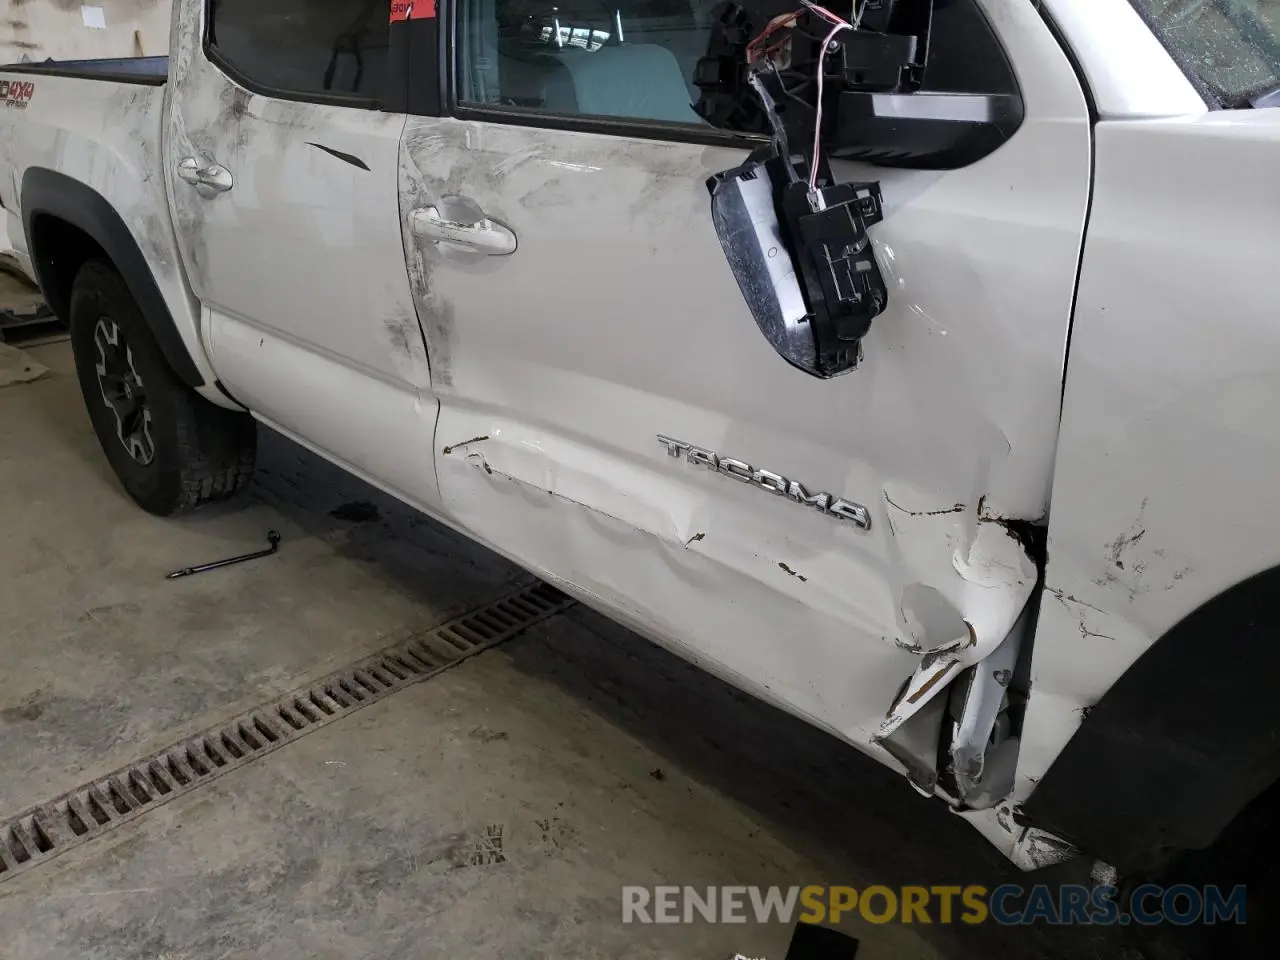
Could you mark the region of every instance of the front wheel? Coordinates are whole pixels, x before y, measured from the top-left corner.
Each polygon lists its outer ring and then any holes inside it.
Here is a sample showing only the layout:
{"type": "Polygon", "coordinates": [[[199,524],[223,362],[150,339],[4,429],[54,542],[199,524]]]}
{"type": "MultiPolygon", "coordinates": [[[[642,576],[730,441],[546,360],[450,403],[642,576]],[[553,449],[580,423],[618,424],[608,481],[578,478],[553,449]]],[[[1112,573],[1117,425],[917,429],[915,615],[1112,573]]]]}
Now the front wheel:
{"type": "Polygon", "coordinates": [[[256,446],[256,428],[251,416],[214,406],[180,381],[170,368],[123,279],[108,262],[93,259],[81,266],[72,288],[69,321],[78,378],[95,433],[115,473],[128,494],[147,512],[169,516],[233,495],[252,474],[256,446]]]}

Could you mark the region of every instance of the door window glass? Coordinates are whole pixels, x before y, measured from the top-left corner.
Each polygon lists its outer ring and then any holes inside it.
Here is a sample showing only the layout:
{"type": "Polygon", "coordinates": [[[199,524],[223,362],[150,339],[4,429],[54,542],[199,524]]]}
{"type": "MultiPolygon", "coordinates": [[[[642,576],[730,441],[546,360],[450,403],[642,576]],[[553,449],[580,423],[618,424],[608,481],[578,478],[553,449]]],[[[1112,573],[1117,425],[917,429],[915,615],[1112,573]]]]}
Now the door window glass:
{"type": "MultiPolygon", "coordinates": [[[[700,96],[692,78],[697,60],[705,54],[717,0],[460,0],[459,101],[465,105],[525,109],[550,114],[618,117],[705,125],[690,105],[700,96]]],[[[937,92],[1001,93],[1017,90],[1013,74],[995,35],[974,0],[937,0],[924,87],[937,92]]],[[[746,0],[745,5],[760,28],[774,16],[796,10],[798,0],[746,0]]]]}
{"type": "Polygon", "coordinates": [[[270,94],[300,99],[340,96],[380,99],[386,80],[389,46],[389,8],[386,0],[211,0],[209,42],[211,53],[249,86],[270,94]]]}

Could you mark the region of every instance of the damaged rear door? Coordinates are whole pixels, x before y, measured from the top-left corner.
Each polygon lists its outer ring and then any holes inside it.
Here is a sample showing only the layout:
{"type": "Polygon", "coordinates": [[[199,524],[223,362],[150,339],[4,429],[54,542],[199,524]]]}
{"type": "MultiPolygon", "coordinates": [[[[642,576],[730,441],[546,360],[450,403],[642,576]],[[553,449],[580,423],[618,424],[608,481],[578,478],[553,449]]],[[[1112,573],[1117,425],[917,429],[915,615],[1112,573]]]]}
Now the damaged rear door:
{"type": "MultiPolygon", "coordinates": [[[[1024,112],[1016,133],[982,160],[929,170],[837,163],[839,179],[880,182],[884,217],[870,232],[889,301],[866,335],[858,368],[829,380],[809,376],[784,360],[758,328],[715,232],[707,179],[742,164],[755,142],[712,128],[694,113],[693,69],[711,38],[711,5],[691,0],[620,0],[614,9],[591,3],[455,0],[454,117],[410,119],[401,151],[402,217],[414,291],[441,405],[436,460],[444,509],[466,528],[679,653],[890,762],[896,756],[920,788],[983,807],[1008,788],[1017,741],[1016,629],[1038,577],[1034,526],[1046,513],[1068,322],[1090,183],[1090,119],[1079,81],[1048,27],[1028,0],[959,0],[937,4],[923,89],[938,93],[1017,92],[1024,112]]],[[[747,5],[758,24],[791,7],[747,5]]]]}
{"type": "Polygon", "coordinates": [[[166,152],[169,187],[187,273],[205,312],[204,337],[222,386],[260,418],[413,503],[430,509],[438,502],[431,445],[437,410],[402,254],[396,172],[403,125],[403,73],[392,60],[393,33],[386,8],[362,0],[184,0],[176,6],[175,56],[171,65],[166,152]]]}

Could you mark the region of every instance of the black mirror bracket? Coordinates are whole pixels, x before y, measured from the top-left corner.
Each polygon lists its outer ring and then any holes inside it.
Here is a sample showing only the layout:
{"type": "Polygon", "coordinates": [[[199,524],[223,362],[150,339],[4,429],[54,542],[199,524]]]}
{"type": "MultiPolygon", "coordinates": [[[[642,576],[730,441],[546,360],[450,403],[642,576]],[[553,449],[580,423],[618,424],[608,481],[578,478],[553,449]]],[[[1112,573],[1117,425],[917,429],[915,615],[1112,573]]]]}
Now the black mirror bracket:
{"type": "MultiPolygon", "coordinates": [[[[742,8],[731,2],[720,5],[707,56],[701,60],[695,80],[704,93],[695,109],[711,122],[734,122],[770,136],[770,145],[755,152],[744,165],[709,178],[713,215],[722,246],[758,326],[777,351],[791,364],[816,377],[829,378],[854,370],[862,357],[862,339],[888,303],[888,294],[867,230],[883,218],[882,196],[878,181],[836,183],[815,131],[822,122],[816,71],[823,70],[823,86],[837,97],[851,86],[886,90],[918,86],[922,74],[932,0],[912,0],[914,10],[924,9],[923,36],[840,31],[848,40],[836,48],[831,21],[807,12],[776,19],[755,40],[742,8]],[[751,48],[780,29],[787,35],[769,54],[751,56],[751,48]]],[[[878,11],[893,14],[893,0],[884,0],[878,11]]]]}

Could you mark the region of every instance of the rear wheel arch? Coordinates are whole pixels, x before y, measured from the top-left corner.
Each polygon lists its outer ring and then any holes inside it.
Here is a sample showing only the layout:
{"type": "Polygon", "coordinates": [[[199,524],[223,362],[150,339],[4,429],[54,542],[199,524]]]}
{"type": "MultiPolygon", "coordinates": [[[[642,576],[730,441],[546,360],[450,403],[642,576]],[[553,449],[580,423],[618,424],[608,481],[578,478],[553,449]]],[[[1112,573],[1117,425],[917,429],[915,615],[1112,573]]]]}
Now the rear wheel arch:
{"type": "Polygon", "coordinates": [[[199,388],[207,383],[186,346],[143,253],[123,219],[105,198],[86,184],[52,170],[37,167],[28,169],[22,178],[21,209],[32,266],[51,310],[65,322],[69,322],[71,291],[77,272],[85,262],[99,257],[112,263],[124,280],[171,369],[188,387],[199,388]]]}

